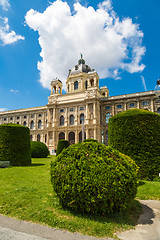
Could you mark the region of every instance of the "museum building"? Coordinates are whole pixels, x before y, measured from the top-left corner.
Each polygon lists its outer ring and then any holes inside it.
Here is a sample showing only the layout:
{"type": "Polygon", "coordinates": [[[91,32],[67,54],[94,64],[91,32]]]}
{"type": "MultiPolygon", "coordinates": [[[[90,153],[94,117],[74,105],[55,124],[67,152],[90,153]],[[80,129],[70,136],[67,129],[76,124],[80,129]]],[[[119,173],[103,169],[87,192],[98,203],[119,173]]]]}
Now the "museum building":
{"type": "Polygon", "coordinates": [[[41,141],[47,145],[51,154],[55,152],[57,145],[59,139],[66,139],[72,144],[83,140],[81,138],[93,138],[107,145],[108,141],[108,122],[110,117],[122,111],[135,108],[145,109],[154,112],[160,113],[160,101],[154,91],[149,91],[130,94],[126,94],[117,96],[109,96],[109,91],[106,86],[99,88],[99,77],[96,71],[85,64],[85,61],[82,57],[78,62],[69,72],[66,83],[67,89],[67,94],[62,94],[62,83],[58,78],[51,82],[51,92],[46,106],[37,107],[15,110],[0,112],[0,124],[9,123],[14,123],[23,125],[29,127],[30,131],[30,137],[32,141],[41,141]]]}

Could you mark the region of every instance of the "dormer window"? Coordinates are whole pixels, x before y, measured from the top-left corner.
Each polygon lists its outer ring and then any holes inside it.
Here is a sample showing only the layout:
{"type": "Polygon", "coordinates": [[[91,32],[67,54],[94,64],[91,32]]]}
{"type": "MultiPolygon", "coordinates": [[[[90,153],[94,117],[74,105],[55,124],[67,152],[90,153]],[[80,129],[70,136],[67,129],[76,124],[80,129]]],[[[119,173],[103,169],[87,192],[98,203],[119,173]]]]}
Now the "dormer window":
{"type": "Polygon", "coordinates": [[[94,79],[91,79],[90,82],[91,87],[94,86],[94,79]]]}
{"type": "Polygon", "coordinates": [[[78,89],[78,81],[75,81],[74,84],[74,90],[78,89]]]}

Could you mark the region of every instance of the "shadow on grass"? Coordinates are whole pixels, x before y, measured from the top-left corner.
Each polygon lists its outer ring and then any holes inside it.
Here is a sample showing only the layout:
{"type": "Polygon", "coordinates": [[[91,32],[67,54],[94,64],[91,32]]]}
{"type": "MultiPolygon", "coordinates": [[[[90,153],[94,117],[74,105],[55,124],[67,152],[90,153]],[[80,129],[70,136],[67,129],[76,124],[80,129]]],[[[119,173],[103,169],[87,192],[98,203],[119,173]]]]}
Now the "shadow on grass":
{"type": "Polygon", "coordinates": [[[33,167],[38,166],[44,166],[46,164],[36,163],[33,163],[29,166],[33,167]]]}
{"type": "Polygon", "coordinates": [[[115,223],[121,225],[126,225],[134,226],[138,224],[139,217],[143,212],[142,205],[139,201],[135,200],[134,200],[130,207],[124,211],[120,212],[115,212],[111,214],[103,215],[98,214],[94,215],[89,214],[85,213],[82,213],[74,211],[66,207],[61,205],[61,202],[60,205],[62,210],[66,211],[66,215],[68,212],[76,217],[78,217],[82,219],[87,219],[92,221],[96,221],[102,223],[115,223]]]}
{"type": "Polygon", "coordinates": [[[138,186],[141,186],[145,184],[145,182],[141,180],[138,182],[138,186]]]}

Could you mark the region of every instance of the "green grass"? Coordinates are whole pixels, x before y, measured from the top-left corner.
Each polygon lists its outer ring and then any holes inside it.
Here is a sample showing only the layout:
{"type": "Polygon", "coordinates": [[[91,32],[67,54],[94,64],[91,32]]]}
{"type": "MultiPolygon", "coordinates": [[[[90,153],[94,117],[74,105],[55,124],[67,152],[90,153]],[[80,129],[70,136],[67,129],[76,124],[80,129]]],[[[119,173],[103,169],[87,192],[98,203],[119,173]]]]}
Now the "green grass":
{"type": "Polygon", "coordinates": [[[140,181],[140,183],[138,189],[137,195],[137,199],[146,200],[150,199],[153,200],[160,200],[160,182],[148,181],[140,181]]]}
{"type": "MultiPolygon", "coordinates": [[[[64,229],[74,232],[76,231],[88,235],[100,237],[115,237],[114,234],[118,231],[130,229],[137,223],[138,215],[141,210],[139,203],[135,201],[130,209],[122,213],[118,213],[108,216],[94,216],[77,214],[67,209],[62,208],[56,195],[53,191],[50,181],[50,161],[55,159],[53,157],[49,157],[44,159],[32,159],[32,166],[24,167],[11,167],[3,169],[0,169],[0,214],[6,215],[12,217],[46,225],[57,228],[64,229]]],[[[144,182],[145,184],[140,186],[137,197],[141,199],[146,197],[160,199],[160,195],[156,194],[157,190],[160,186],[160,183],[144,182]],[[148,191],[149,185],[152,190],[152,185],[156,186],[154,193],[148,191]]]]}

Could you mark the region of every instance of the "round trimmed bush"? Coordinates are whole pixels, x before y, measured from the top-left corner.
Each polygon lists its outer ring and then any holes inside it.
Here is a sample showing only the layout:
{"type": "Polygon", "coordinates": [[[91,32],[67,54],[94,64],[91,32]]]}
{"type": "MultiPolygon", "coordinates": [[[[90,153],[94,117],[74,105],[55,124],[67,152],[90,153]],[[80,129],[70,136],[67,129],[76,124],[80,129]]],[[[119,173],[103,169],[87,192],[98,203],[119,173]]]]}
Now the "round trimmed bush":
{"type": "Polygon", "coordinates": [[[140,168],[139,170],[140,178],[144,179],[153,180],[157,176],[160,171],[160,116],[157,114],[146,110],[136,109],[132,109],[134,110],[129,110],[118,114],[112,117],[109,121],[109,131],[108,129],[109,137],[109,145],[132,158],[140,168]]]}
{"type": "Polygon", "coordinates": [[[63,149],[68,147],[69,146],[69,142],[67,140],[61,139],[63,140],[59,140],[58,143],[57,147],[56,156],[58,156],[63,150],[63,149]]]}
{"type": "Polygon", "coordinates": [[[31,157],[34,158],[45,158],[49,155],[49,151],[47,147],[44,143],[37,141],[32,141],[31,144],[31,157]]]}
{"type": "Polygon", "coordinates": [[[81,212],[85,212],[95,214],[99,213],[104,214],[125,209],[131,202],[135,198],[137,189],[137,167],[134,161],[130,158],[122,154],[117,151],[98,142],[85,142],[72,145],[66,149],[64,149],[62,153],[58,155],[55,162],[51,162],[51,180],[53,187],[57,194],[63,206],[69,207],[74,210],[81,212]]]}
{"type": "Polygon", "coordinates": [[[31,163],[31,157],[30,138],[30,133],[29,128],[18,124],[2,124],[4,125],[0,125],[0,161],[10,161],[11,166],[23,166],[30,165],[31,163]]]}

